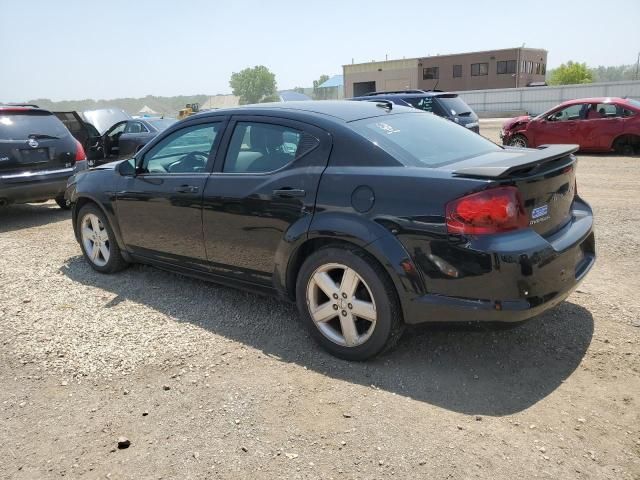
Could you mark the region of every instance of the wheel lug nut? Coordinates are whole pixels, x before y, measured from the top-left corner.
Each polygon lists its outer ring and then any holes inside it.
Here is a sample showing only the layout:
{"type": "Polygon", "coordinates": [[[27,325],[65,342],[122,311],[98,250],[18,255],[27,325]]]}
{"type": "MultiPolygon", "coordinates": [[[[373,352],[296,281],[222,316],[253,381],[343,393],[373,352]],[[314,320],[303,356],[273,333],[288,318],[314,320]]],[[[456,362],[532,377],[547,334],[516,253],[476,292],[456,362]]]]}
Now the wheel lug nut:
{"type": "Polygon", "coordinates": [[[348,305],[349,310],[350,309],[352,309],[352,305],[350,302],[348,305]]]}
{"type": "Polygon", "coordinates": [[[342,297],[346,299],[347,298],[347,294],[346,293],[342,293],[342,297]]]}
{"type": "Polygon", "coordinates": [[[338,295],[335,293],[334,292],[333,297],[334,299],[338,299],[338,295]]]}
{"type": "Polygon", "coordinates": [[[334,304],[333,307],[334,310],[338,310],[338,305],[336,304],[334,304]]]}
{"type": "Polygon", "coordinates": [[[347,314],[348,313],[344,310],[342,310],[342,316],[346,316],[347,314]]]}

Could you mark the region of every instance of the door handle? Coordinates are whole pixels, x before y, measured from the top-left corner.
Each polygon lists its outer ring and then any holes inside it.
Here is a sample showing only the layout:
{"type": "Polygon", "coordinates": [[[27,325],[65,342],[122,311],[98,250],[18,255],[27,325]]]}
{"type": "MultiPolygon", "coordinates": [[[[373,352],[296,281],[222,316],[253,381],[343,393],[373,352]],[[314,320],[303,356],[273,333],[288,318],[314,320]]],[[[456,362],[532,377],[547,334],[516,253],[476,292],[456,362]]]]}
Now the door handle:
{"type": "Polygon", "coordinates": [[[178,193],[196,193],[200,190],[198,186],[186,185],[182,185],[179,187],[177,187],[173,190],[178,193]]]}
{"type": "Polygon", "coordinates": [[[285,198],[300,198],[305,196],[306,194],[305,190],[301,189],[297,189],[286,187],[281,189],[277,189],[273,191],[273,195],[278,197],[285,198]]]}

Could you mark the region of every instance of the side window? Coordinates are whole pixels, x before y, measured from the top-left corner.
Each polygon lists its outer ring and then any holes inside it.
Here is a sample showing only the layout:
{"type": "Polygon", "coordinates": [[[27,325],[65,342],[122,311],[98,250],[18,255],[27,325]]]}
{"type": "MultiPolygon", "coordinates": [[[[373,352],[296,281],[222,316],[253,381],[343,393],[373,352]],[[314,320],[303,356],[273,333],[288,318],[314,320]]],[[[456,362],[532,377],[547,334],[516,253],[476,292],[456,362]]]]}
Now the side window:
{"type": "Polygon", "coordinates": [[[302,144],[303,132],[292,128],[274,124],[251,122],[237,122],[228,149],[224,164],[223,171],[229,173],[263,173],[277,170],[292,162],[300,153],[299,148],[302,144]]]}
{"type": "Polygon", "coordinates": [[[196,173],[205,171],[207,162],[221,127],[221,123],[208,123],[195,125],[178,130],[167,136],[152,148],[144,157],[142,167],[145,172],[152,173],[196,173]]]}
{"type": "Polygon", "coordinates": [[[635,112],[632,111],[628,109],[624,108],[622,108],[622,116],[625,117],[630,117],[635,115],[635,112]]]}
{"type": "Polygon", "coordinates": [[[132,133],[134,134],[146,132],[148,131],[144,125],[139,122],[127,122],[127,125],[124,131],[124,133],[132,133]]]}
{"type": "Polygon", "coordinates": [[[118,125],[110,131],[108,136],[110,137],[114,137],[119,136],[119,134],[123,133],[127,125],[127,122],[124,122],[118,125]]]}
{"type": "Polygon", "coordinates": [[[588,105],[582,104],[576,104],[555,112],[548,116],[546,120],[553,121],[565,121],[580,120],[585,118],[587,113],[588,105]]]}
{"type": "Polygon", "coordinates": [[[596,105],[597,117],[600,118],[615,118],[621,116],[618,111],[618,107],[614,104],[610,103],[603,104],[601,103],[596,105]]]}

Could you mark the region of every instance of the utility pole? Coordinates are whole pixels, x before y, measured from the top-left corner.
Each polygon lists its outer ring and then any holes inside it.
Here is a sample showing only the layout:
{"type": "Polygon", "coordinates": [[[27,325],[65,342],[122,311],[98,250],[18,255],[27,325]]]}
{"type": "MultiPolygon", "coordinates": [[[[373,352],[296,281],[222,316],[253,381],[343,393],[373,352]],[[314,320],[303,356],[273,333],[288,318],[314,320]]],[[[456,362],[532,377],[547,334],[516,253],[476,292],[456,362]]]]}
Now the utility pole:
{"type": "Polygon", "coordinates": [[[639,78],[638,74],[639,76],[640,58],[640,53],[639,51],[637,59],[636,66],[635,80],[638,80],[639,78]]]}

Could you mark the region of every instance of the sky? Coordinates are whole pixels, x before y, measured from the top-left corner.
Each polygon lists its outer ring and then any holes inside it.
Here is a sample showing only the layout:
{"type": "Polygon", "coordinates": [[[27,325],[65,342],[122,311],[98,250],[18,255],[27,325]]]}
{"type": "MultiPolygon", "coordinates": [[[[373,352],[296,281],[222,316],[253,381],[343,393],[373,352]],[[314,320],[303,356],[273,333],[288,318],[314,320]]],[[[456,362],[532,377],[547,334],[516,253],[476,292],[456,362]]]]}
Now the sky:
{"type": "Polygon", "coordinates": [[[536,0],[532,2],[459,0],[454,2],[353,0],[289,1],[107,0],[0,0],[0,101],[22,101],[39,98],[56,100],[103,99],[130,97],[230,93],[229,80],[232,73],[257,65],[265,65],[275,74],[279,90],[309,85],[322,74],[342,74],[342,64],[388,59],[515,47],[521,45],[548,50],[548,69],[570,60],[586,62],[589,66],[635,64],[640,47],[640,0],[536,0]]]}

